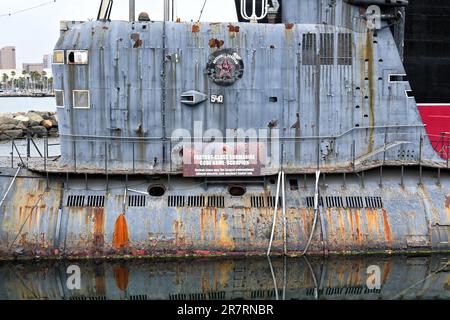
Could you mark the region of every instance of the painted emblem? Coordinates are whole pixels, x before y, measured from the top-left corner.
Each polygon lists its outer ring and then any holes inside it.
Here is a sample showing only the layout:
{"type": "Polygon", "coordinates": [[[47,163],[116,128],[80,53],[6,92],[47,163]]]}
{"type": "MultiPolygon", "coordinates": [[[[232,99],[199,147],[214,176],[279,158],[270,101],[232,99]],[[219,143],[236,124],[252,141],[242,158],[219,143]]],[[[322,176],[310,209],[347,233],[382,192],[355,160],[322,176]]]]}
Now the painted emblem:
{"type": "Polygon", "coordinates": [[[231,49],[225,49],[214,52],[209,58],[207,69],[208,74],[211,80],[218,85],[223,86],[229,86],[233,85],[236,81],[242,78],[244,71],[244,64],[241,58],[237,52],[231,49]]]}

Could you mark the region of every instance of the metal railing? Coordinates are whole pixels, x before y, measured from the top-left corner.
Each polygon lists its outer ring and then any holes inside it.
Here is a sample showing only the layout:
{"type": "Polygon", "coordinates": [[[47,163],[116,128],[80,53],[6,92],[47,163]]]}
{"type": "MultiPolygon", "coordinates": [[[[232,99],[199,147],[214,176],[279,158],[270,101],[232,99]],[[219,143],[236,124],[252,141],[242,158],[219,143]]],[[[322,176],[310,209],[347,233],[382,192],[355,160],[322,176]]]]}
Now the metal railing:
{"type": "MultiPolygon", "coordinates": [[[[40,171],[82,173],[82,172],[111,174],[116,173],[179,173],[183,171],[183,150],[174,149],[179,144],[170,139],[154,138],[137,138],[94,136],[61,136],[58,141],[47,136],[38,140],[28,135],[25,140],[11,140],[10,164],[13,169],[19,164],[26,168],[36,169],[40,171]],[[60,159],[62,154],[66,155],[64,159],[60,159]]],[[[333,136],[313,136],[287,137],[267,138],[267,146],[262,155],[273,162],[263,164],[265,168],[276,172],[281,169],[308,170],[346,169],[356,171],[369,167],[383,166],[393,160],[400,165],[429,165],[429,154],[424,154],[424,150],[430,152],[431,147],[426,148],[426,140],[418,126],[387,127],[354,128],[333,136]],[[373,130],[372,134],[367,134],[367,130],[373,130]],[[272,146],[277,146],[274,151],[272,146]]],[[[438,166],[449,168],[450,142],[450,134],[446,133],[438,137],[429,137],[431,143],[442,159],[438,166]]],[[[258,141],[256,137],[249,137],[249,141],[258,141]]],[[[199,139],[191,138],[191,142],[195,143],[199,139]]],[[[208,143],[202,138],[201,143],[208,143]]]]}

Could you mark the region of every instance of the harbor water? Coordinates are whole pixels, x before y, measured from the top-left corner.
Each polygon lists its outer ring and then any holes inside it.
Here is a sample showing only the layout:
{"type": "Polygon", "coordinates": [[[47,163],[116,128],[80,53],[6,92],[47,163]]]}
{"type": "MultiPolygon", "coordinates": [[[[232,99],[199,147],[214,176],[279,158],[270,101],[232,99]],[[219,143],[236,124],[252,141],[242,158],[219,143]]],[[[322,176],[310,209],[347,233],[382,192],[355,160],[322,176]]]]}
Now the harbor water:
{"type": "Polygon", "coordinates": [[[0,113],[6,113],[27,112],[32,110],[35,111],[51,111],[56,112],[56,107],[55,98],[53,97],[0,97],[0,113]]]}
{"type": "Polygon", "coordinates": [[[171,260],[123,260],[35,262],[8,262],[0,263],[0,299],[9,300],[186,300],[306,300],[412,300],[420,299],[437,300],[450,300],[450,274],[449,255],[430,255],[428,256],[377,256],[288,258],[276,257],[269,259],[265,257],[255,258],[211,258],[171,260]]]}

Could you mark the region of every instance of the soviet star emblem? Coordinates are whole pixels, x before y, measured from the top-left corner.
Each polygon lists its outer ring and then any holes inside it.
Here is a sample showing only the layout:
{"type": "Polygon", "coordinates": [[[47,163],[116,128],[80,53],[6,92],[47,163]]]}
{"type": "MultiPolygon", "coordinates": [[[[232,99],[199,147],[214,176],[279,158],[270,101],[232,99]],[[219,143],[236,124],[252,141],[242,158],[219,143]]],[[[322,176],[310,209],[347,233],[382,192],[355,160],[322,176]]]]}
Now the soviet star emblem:
{"type": "Polygon", "coordinates": [[[231,49],[225,49],[214,52],[211,56],[210,55],[207,67],[207,71],[209,76],[212,81],[218,85],[225,86],[229,86],[233,85],[236,81],[242,78],[244,70],[244,66],[243,62],[241,58],[237,52],[231,49]]]}

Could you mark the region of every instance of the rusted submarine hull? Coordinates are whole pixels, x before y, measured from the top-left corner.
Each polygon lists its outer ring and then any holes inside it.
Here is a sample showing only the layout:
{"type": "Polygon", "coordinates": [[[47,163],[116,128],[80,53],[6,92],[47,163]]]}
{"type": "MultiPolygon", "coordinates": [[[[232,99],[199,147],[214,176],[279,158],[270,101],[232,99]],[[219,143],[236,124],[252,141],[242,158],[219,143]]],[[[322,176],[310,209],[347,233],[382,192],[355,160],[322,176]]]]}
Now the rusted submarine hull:
{"type": "MultiPolygon", "coordinates": [[[[267,251],[273,222],[276,186],[276,178],[267,178],[259,182],[253,180],[244,185],[246,193],[240,197],[229,195],[227,183],[208,185],[203,179],[169,178],[165,177],[146,179],[136,177],[125,181],[125,177],[95,177],[54,175],[47,178],[22,169],[0,211],[0,250],[2,258],[21,257],[77,257],[189,255],[262,254],[267,251]],[[156,197],[145,194],[150,186],[163,186],[164,195],[156,197]]],[[[340,174],[323,176],[320,183],[320,210],[316,226],[313,231],[314,209],[314,181],[312,176],[288,176],[286,195],[286,245],[290,253],[301,253],[305,248],[310,235],[314,231],[309,254],[392,252],[421,252],[449,250],[450,220],[450,181],[448,172],[407,167],[402,170],[398,168],[383,168],[357,174],[340,174]]],[[[284,244],[282,210],[278,208],[272,252],[282,253],[284,244]]],[[[0,178],[0,194],[4,194],[16,170],[4,169],[0,178]]]]}

